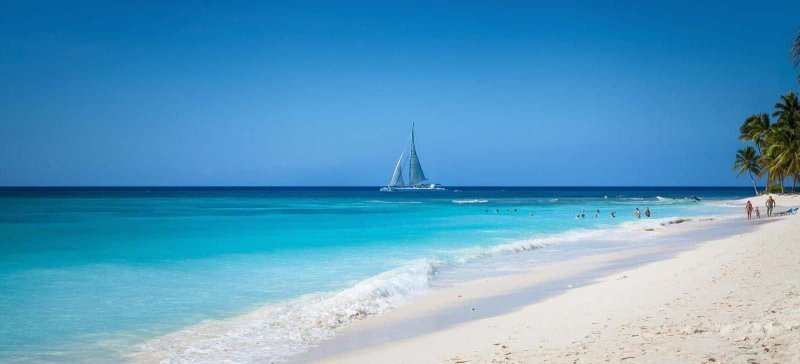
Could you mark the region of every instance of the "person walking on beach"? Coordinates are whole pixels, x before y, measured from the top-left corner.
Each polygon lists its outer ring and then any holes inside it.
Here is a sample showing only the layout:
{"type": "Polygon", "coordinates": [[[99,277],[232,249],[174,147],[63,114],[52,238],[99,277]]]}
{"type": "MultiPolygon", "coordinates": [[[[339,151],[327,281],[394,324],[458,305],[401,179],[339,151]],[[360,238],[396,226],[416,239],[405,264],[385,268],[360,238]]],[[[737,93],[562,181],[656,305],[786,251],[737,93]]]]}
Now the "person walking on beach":
{"type": "Polygon", "coordinates": [[[637,219],[640,219],[641,215],[641,212],[639,208],[637,207],[635,210],[634,214],[637,219]]]}
{"type": "Polygon", "coordinates": [[[745,207],[746,212],[748,221],[749,220],[751,220],[752,213],[753,209],[753,207],[750,201],[748,200],[745,207]]]}
{"type": "Polygon", "coordinates": [[[761,218],[760,214],[759,207],[755,207],[756,218],[759,219],[761,218]]]}
{"type": "Polygon", "coordinates": [[[648,219],[651,215],[651,213],[648,206],[645,211],[645,215],[648,219]]]}
{"type": "Polygon", "coordinates": [[[772,217],[772,215],[773,209],[776,204],[776,202],[770,194],[766,202],[767,213],[767,217],[772,217]]]}

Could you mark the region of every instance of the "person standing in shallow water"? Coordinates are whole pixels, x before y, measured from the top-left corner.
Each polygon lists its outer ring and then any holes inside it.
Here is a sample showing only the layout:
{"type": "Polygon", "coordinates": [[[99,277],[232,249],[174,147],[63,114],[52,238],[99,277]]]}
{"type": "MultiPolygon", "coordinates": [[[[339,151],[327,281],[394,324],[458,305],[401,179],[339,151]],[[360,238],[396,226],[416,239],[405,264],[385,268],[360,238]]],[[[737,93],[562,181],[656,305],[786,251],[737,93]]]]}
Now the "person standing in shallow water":
{"type": "Polygon", "coordinates": [[[634,212],[634,215],[638,220],[641,216],[641,212],[639,208],[637,207],[634,212]]]}
{"type": "Polygon", "coordinates": [[[753,207],[750,201],[749,200],[746,202],[745,211],[746,209],[747,219],[750,220],[751,220],[752,215],[753,207]]]}
{"type": "Polygon", "coordinates": [[[645,215],[648,219],[651,215],[651,211],[650,213],[649,207],[647,207],[644,213],[645,213],[645,215]]]}

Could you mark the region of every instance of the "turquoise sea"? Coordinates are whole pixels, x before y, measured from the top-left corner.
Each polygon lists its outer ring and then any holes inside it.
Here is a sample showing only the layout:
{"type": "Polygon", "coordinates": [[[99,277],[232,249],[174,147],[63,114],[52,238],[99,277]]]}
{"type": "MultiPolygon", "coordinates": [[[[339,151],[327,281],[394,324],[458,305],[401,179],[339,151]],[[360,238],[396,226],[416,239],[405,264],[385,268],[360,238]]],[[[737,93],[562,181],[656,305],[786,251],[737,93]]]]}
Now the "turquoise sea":
{"type": "Polygon", "coordinates": [[[377,188],[275,188],[0,188],[0,341],[0,362],[41,361],[117,361],[148,348],[142,344],[206,320],[227,320],[257,308],[270,307],[276,312],[261,332],[264,350],[256,356],[267,361],[280,360],[322,340],[358,315],[378,314],[402,304],[406,299],[447,282],[498,271],[497,258],[540,254],[549,247],[576,252],[596,247],[597,242],[629,244],[639,238],[644,226],[661,229],[661,223],[677,217],[737,214],[740,209],[724,201],[752,195],[748,188],[575,188],[451,187],[446,191],[379,193],[377,188]],[[652,209],[652,218],[637,219],[632,215],[635,207],[652,209]]]}

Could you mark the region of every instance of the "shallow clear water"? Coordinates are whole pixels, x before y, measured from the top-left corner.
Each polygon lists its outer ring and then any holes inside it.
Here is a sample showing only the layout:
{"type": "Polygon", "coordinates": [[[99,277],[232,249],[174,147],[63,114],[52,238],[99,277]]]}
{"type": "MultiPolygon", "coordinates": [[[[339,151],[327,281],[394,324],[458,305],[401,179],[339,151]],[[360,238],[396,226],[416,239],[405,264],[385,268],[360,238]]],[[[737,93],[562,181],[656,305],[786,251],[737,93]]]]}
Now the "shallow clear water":
{"type": "MultiPolygon", "coordinates": [[[[654,219],[731,213],[723,201],[748,196],[747,188],[485,188],[463,187],[442,191],[381,193],[375,188],[174,188],[0,189],[0,316],[0,359],[69,360],[106,357],[136,350],[143,341],[210,319],[225,319],[264,305],[304,305],[309,294],[314,294],[315,305],[339,291],[337,306],[345,316],[354,312],[377,313],[401,303],[404,297],[422,292],[440,277],[453,280],[462,272],[479,270],[484,259],[488,270],[497,270],[496,257],[566,242],[567,249],[581,249],[583,241],[596,241],[613,234],[635,236],[647,219],[635,220],[632,209],[650,207],[654,219]],[[695,195],[703,199],[699,204],[683,198],[695,195]],[[574,218],[585,209],[586,219],[574,218]],[[616,209],[617,219],[608,215],[616,209]]],[[[294,353],[307,343],[287,343],[279,336],[291,334],[286,329],[274,332],[274,339],[294,353]]]]}

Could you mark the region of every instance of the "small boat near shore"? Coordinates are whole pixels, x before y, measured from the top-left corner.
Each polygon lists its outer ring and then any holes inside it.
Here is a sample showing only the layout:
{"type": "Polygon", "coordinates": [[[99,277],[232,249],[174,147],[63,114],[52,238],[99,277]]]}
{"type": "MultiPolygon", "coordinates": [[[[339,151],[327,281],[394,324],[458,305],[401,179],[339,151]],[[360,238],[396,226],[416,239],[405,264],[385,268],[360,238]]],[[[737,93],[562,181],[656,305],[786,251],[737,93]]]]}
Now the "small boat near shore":
{"type": "Polygon", "coordinates": [[[427,179],[424,173],[416,151],[415,142],[414,125],[412,125],[411,137],[409,151],[407,159],[404,148],[398,160],[389,183],[386,187],[382,187],[379,191],[386,192],[405,192],[428,191],[442,191],[446,189],[435,183],[424,183],[427,179]],[[405,184],[403,176],[403,169],[406,164],[408,165],[408,184],[405,184]]]}

